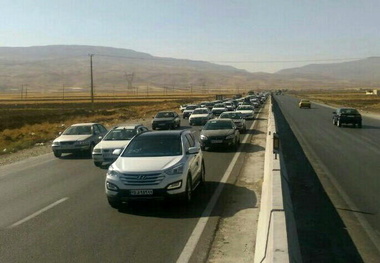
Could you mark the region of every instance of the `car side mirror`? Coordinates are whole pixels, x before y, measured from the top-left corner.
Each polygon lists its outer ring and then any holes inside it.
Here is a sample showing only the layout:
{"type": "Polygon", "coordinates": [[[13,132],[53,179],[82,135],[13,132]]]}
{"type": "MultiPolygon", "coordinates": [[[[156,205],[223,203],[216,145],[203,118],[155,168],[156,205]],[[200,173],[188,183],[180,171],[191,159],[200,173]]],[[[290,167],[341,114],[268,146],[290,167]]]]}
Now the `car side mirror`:
{"type": "Polygon", "coordinates": [[[334,112],[331,113],[336,114],[335,110],[334,112]]]}
{"type": "Polygon", "coordinates": [[[116,149],[111,153],[114,155],[120,156],[118,155],[120,155],[122,150],[120,149],[116,149]]]}
{"type": "Polygon", "coordinates": [[[199,147],[190,147],[187,152],[187,154],[194,154],[199,153],[199,149],[200,151],[199,147]]]}

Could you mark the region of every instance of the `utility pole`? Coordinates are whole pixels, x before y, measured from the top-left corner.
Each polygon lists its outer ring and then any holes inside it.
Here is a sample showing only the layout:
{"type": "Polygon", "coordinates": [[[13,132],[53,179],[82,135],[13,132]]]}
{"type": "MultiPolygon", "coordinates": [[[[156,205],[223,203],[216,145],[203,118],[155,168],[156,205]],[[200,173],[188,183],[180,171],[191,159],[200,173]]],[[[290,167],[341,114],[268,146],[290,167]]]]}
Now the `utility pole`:
{"type": "Polygon", "coordinates": [[[94,107],[94,91],[93,74],[93,58],[94,54],[89,54],[90,58],[90,69],[91,85],[91,100],[92,110],[94,107]]]}
{"type": "Polygon", "coordinates": [[[129,74],[125,73],[125,75],[128,85],[128,90],[132,90],[130,91],[133,92],[133,85],[134,73],[129,74]]]}

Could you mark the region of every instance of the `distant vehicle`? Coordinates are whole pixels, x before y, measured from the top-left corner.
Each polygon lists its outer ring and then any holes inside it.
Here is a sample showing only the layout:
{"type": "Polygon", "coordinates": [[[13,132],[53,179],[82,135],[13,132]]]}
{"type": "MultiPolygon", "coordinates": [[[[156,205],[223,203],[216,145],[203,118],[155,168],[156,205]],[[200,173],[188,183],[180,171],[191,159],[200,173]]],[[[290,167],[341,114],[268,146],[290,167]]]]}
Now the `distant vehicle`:
{"type": "Polygon", "coordinates": [[[254,119],[254,107],[250,105],[241,105],[237,107],[235,111],[237,112],[241,112],[243,116],[244,119],[254,119]]]}
{"type": "Polygon", "coordinates": [[[201,105],[202,108],[208,108],[211,112],[212,107],[213,109],[214,103],[212,102],[205,102],[201,103],[201,105]]]}
{"type": "Polygon", "coordinates": [[[245,133],[246,131],[246,122],[241,112],[237,112],[233,111],[234,112],[226,112],[222,113],[219,117],[219,119],[231,119],[235,124],[241,133],[245,133]]]}
{"type": "Polygon", "coordinates": [[[228,102],[224,102],[224,106],[226,107],[228,111],[233,111],[235,109],[235,105],[230,101],[226,101],[228,102]]]}
{"type": "Polygon", "coordinates": [[[92,152],[92,156],[95,166],[99,167],[104,163],[102,162],[111,163],[116,160],[117,156],[113,155],[112,152],[116,149],[122,149],[127,146],[133,137],[138,134],[148,131],[149,129],[141,124],[130,124],[132,125],[119,126],[115,127],[107,133],[104,137],[94,148],[92,152]]]}
{"type": "Polygon", "coordinates": [[[66,129],[60,136],[53,141],[52,145],[52,149],[55,157],[59,158],[64,153],[77,153],[82,152],[87,153],[91,156],[93,149],[98,142],[100,142],[103,137],[107,132],[107,129],[103,125],[96,123],[78,123],[80,124],[75,124],[66,129]]]}
{"type": "Polygon", "coordinates": [[[185,110],[183,112],[183,119],[189,118],[189,117],[195,109],[199,107],[199,105],[187,105],[185,110]]]}
{"type": "Polygon", "coordinates": [[[161,111],[156,114],[152,121],[152,130],[159,129],[174,129],[178,127],[180,127],[180,118],[178,114],[176,112],[172,111],[161,111]]]}
{"type": "Polygon", "coordinates": [[[185,109],[186,109],[187,105],[188,104],[182,104],[184,105],[180,105],[179,108],[182,113],[185,109]]]}
{"type": "Polygon", "coordinates": [[[299,103],[299,108],[309,108],[310,110],[311,106],[311,102],[310,101],[305,99],[301,99],[299,103]]]}
{"type": "Polygon", "coordinates": [[[335,125],[339,127],[340,127],[344,124],[351,124],[355,127],[361,128],[362,126],[362,117],[361,115],[356,109],[352,108],[338,108],[337,110],[333,112],[333,118],[332,116],[333,124],[335,125]]]}
{"type": "Polygon", "coordinates": [[[151,131],[138,134],[123,151],[115,149],[114,154],[121,154],[114,163],[109,167],[106,177],[105,184],[105,190],[108,201],[111,207],[118,208],[123,202],[136,199],[156,199],[179,198],[185,203],[192,201],[192,194],[194,189],[199,185],[205,181],[205,168],[202,151],[200,149],[199,142],[188,128],[187,130],[165,131],[151,131]]]}
{"type": "Polygon", "coordinates": [[[228,110],[224,105],[223,103],[216,103],[213,107],[211,111],[212,112],[214,116],[218,116],[223,112],[228,111],[228,110]]]}
{"type": "Polygon", "coordinates": [[[207,109],[209,108],[198,108],[193,111],[189,118],[189,124],[192,125],[204,125],[208,120],[213,118],[213,114],[207,109]]]}
{"type": "Polygon", "coordinates": [[[230,149],[237,150],[240,143],[240,133],[237,127],[231,119],[214,119],[208,121],[203,127],[200,134],[200,141],[202,150],[206,150],[206,148],[221,147],[229,148],[230,149]]]}

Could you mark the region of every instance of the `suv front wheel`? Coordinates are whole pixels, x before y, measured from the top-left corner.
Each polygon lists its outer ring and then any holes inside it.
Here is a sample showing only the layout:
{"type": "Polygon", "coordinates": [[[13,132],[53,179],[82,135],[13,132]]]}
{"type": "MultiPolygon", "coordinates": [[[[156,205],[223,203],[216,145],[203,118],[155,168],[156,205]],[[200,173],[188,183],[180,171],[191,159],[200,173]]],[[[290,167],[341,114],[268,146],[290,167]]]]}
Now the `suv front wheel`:
{"type": "Polygon", "coordinates": [[[189,174],[186,181],[186,190],[183,196],[183,200],[182,200],[184,204],[189,204],[191,202],[192,198],[192,184],[191,175],[189,174]]]}

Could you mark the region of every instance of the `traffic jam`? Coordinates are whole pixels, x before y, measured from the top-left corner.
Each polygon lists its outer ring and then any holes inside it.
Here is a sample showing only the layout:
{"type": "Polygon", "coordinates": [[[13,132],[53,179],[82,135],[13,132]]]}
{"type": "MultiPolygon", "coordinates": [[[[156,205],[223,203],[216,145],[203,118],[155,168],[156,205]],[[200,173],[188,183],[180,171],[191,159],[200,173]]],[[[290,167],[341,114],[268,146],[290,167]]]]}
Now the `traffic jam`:
{"type": "Polygon", "coordinates": [[[179,105],[180,114],[171,110],[158,112],[151,121],[151,129],[141,123],[116,126],[108,130],[100,123],[80,123],[72,125],[63,132],[52,142],[52,150],[55,157],[61,158],[62,154],[71,153],[71,154],[80,153],[91,155],[94,165],[101,168],[106,167],[105,191],[108,202],[111,207],[117,209],[129,201],[135,200],[168,199],[178,201],[183,204],[187,204],[191,202],[194,190],[205,182],[206,168],[205,170],[204,152],[222,151],[233,152],[239,148],[241,134],[246,133],[250,126],[249,122],[254,120],[256,114],[269,96],[269,92],[262,92],[242,97],[202,102],[198,104],[179,105]]]}

